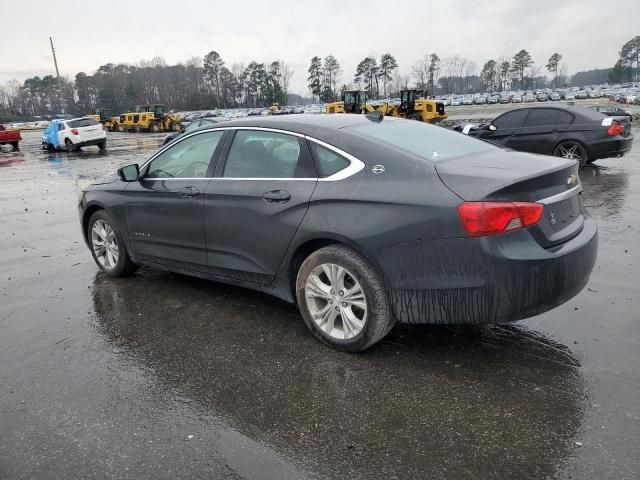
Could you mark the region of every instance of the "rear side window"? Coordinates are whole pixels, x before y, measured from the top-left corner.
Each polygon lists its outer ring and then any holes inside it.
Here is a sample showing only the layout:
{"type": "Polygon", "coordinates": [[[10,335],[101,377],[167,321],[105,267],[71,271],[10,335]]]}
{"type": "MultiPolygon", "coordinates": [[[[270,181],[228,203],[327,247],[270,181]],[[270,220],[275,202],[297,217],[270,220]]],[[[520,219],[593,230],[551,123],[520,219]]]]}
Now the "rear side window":
{"type": "Polygon", "coordinates": [[[309,142],[312,151],[315,159],[320,178],[324,178],[332,175],[349,166],[350,162],[344,157],[333,151],[314,142],[309,142]]]}
{"type": "Polygon", "coordinates": [[[567,125],[573,122],[574,117],[571,113],[561,110],[557,111],[559,112],[557,121],[557,125],[567,125]]]}
{"type": "Polygon", "coordinates": [[[493,146],[486,142],[440,127],[417,121],[410,121],[385,117],[383,121],[378,123],[369,122],[352,126],[347,129],[387,144],[396,148],[404,150],[429,160],[436,161],[493,150],[498,147],[493,146]]]}
{"type": "Polygon", "coordinates": [[[238,178],[308,178],[316,175],[310,173],[308,166],[308,155],[305,156],[298,138],[294,136],[275,132],[261,131],[241,130],[236,132],[233,142],[228,154],[223,173],[223,177],[238,178]]]}
{"type": "Polygon", "coordinates": [[[520,109],[509,112],[502,115],[496,119],[492,122],[498,129],[507,128],[518,128],[522,126],[525,118],[529,110],[527,109],[520,109]]]}
{"type": "Polygon", "coordinates": [[[560,111],[555,109],[543,108],[535,108],[531,109],[525,123],[525,127],[546,126],[555,126],[557,122],[560,111]]]}
{"type": "Polygon", "coordinates": [[[69,121],[68,124],[70,128],[77,128],[98,125],[97,121],[91,118],[86,118],[84,119],[80,119],[69,121]]]}

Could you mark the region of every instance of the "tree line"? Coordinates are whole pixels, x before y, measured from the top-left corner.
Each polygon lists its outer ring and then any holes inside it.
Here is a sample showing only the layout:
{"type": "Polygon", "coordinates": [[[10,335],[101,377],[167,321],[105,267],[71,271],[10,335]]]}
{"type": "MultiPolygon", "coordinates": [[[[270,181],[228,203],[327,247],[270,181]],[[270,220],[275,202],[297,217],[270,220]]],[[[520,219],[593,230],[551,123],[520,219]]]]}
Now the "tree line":
{"type": "Polygon", "coordinates": [[[640,81],[640,36],[636,36],[623,45],[618,53],[618,59],[609,74],[609,80],[611,83],[632,82],[636,82],[640,81]]]}
{"type": "MultiPolygon", "coordinates": [[[[202,58],[194,57],[176,65],[168,65],[161,56],[132,65],[109,63],[101,66],[92,75],[80,71],[74,79],[36,76],[26,79],[22,84],[14,80],[0,86],[0,120],[9,120],[61,113],[86,114],[97,108],[108,108],[115,114],[130,110],[134,105],[163,104],[173,110],[197,110],[240,107],[261,108],[275,103],[286,104],[293,98],[289,88],[294,71],[284,60],[274,60],[270,62],[226,63],[218,52],[212,50],[202,58]]],[[[510,57],[488,59],[479,70],[475,62],[457,55],[442,58],[435,53],[426,54],[416,61],[406,73],[401,73],[396,58],[390,53],[366,56],[357,65],[351,81],[341,82],[343,72],[339,59],[332,55],[312,56],[307,73],[307,85],[315,101],[326,102],[337,100],[345,89],[367,89],[371,98],[397,97],[400,90],[412,87],[427,90],[429,95],[471,93],[484,90],[497,91],[602,83],[604,74],[609,82],[640,81],[640,35],[622,45],[616,64],[610,69],[576,73],[571,79],[567,76],[562,54],[555,52],[541,65],[537,65],[528,51],[523,48],[510,57]]]]}
{"type": "Polygon", "coordinates": [[[177,65],[168,65],[162,57],[156,57],[149,61],[141,61],[134,65],[109,63],[101,66],[91,75],[80,71],[73,81],[63,77],[58,80],[50,75],[42,77],[37,76],[27,79],[21,84],[13,80],[0,87],[0,115],[6,119],[30,117],[64,112],[78,114],[89,113],[98,108],[108,108],[115,114],[128,111],[136,105],[164,104],[169,108],[177,110],[193,110],[242,107],[266,107],[275,102],[286,104],[288,100],[289,82],[294,72],[284,60],[275,60],[267,64],[253,61],[246,65],[239,63],[227,65],[218,52],[212,50],[202,59],[195,57],[177,65]]]}
{"type": "MultiPolygon", "coordinates": [[[[429,95],[456,93],[464,94],[484,90],[496,91],[511,88],[535,88],[547,86],[547,77],[540,74],[540,68],[536,67],[531,56],[526,50],[522,49],[511,58],[502,57],[496,60],[488,60],[479,73],[475,63],[458,55],[441,58],[435,53],[426,54],[413,65],[410,74],[400,74],[396,58],[391,53],[384,53],[378,58],[374,55],[368,55],[358,63],[352,82],[342,84],[338,92],[339,77],[342,72],[338,60],[332,55],[322,58],[316,55],[311,59],[307,78],[309,90],[320,101],[327,102],[339,99],[341,91],[348,89],[363,89],[368,91],[370,97],[375,99],[398,96],[400,91],[410,86],[427,91],[429,95]]],[[[562,76],[561,64],[562,56],[555,52],[547,61],[546,68],[553,76],[553,84],[566,83],[566,74],[562,76]]]]}

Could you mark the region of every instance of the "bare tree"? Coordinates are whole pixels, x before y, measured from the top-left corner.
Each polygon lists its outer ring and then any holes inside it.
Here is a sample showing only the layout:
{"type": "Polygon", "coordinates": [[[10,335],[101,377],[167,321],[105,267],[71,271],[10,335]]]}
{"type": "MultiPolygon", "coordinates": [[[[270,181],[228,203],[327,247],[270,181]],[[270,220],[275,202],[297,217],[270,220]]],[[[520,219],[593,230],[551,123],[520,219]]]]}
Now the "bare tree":
{"type": "Polygon", "coordinates": [[[288,92],[290,81],[294,73],[289,64],[282,60],[280,60],[281,73],[282,77],[282,89],[284,94],[285,102],[286,104],[288,101],[288,92]]]}

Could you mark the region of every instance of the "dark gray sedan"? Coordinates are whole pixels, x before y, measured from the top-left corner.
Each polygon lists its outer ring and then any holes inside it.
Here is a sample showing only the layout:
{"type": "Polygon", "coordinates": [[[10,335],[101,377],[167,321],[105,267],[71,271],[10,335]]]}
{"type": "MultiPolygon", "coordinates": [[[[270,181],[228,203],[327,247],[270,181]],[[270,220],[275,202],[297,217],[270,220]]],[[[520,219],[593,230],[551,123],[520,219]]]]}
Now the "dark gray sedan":
{"type": "Polygon", "coordinates": [[[368,115],[335,114],[245,119],[203,127],[178,138],[141,165],[123,166],[117,175],[95,183],[83,193],[79,207],[83,235],[100,270],[111,276],[126,275],[143,265],[230,283],[266,292],[298,305],[307,326],[319,340],[342,351],[362,351],[384,337],[397,321],[410,323],[483,324],[513,321],[539,314],[571,299],[586,285],[597,254],[597,227],[583,209],[577,162],[563,158],[541,157],[506,150],[439,127],[412,121],[368,115]]]}

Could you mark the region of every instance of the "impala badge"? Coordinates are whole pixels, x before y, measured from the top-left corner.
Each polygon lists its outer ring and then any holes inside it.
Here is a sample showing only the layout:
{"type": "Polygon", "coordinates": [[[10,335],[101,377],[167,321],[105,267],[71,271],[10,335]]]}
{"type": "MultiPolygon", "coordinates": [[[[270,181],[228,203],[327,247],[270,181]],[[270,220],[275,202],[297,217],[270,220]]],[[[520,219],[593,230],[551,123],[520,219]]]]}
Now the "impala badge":
{"type": "Polygon", "coordinates": [[[567,184],[568,186],[572,186],[576,185],[577,181],[577,179],[576,175],[572,174],[567,179],[567,184]]]}
{"type": "Polygon", "coordinates": [[[381,174],[385,172],[385,167],[382,165],[374,165],[376,166],[372,167],[372,172],[376,174],[381,174]]]}

